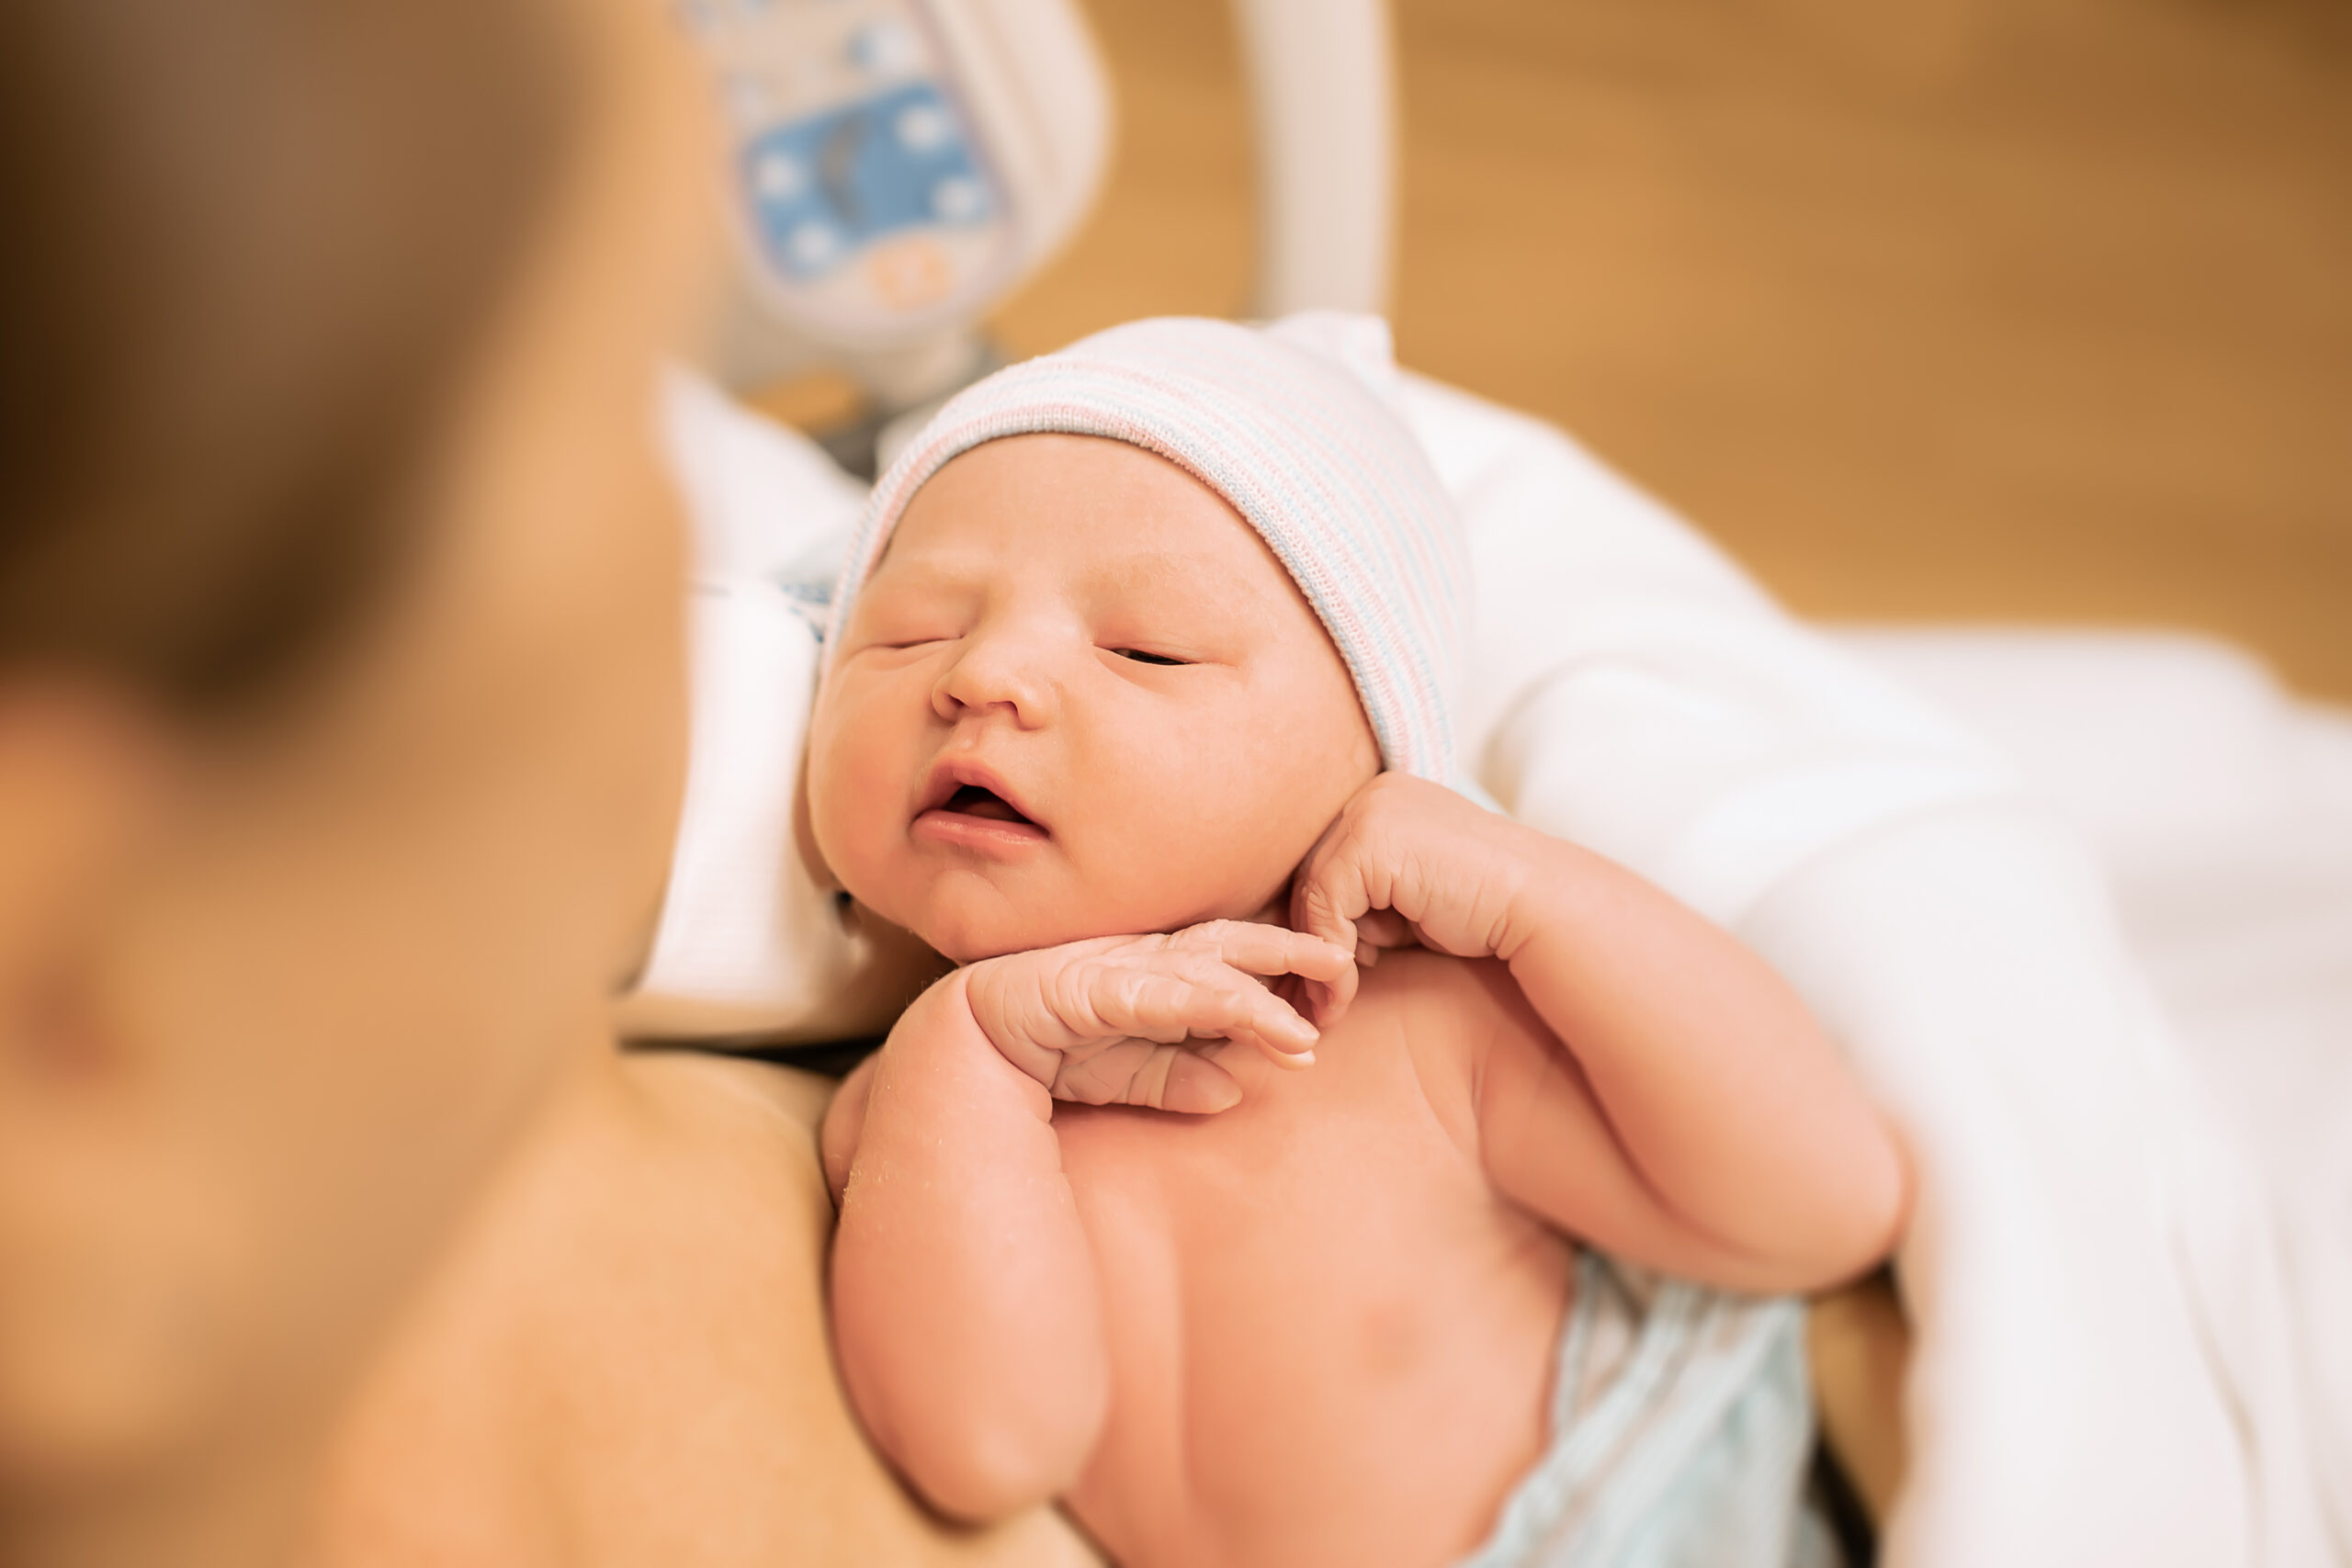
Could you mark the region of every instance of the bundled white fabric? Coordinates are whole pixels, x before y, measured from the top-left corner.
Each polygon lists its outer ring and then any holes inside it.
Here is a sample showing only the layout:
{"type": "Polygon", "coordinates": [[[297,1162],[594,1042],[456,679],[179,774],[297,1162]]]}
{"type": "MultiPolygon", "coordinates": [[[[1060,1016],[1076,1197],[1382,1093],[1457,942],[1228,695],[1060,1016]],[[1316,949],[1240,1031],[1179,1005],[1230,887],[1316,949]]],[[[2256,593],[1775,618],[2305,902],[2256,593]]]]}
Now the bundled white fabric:
{"type": "Polygon", "coordinates": [[[689,614],[692,682],[688,773],[671,876],[657,935],[636,989],[620,1009],[622,1029],[639,1037],[825,1038],[839,1000],[871,955],[805,870],[793,842],[792,805],[816,675],[824,599],[865,493],[812,445],[738,408],[704,380],[676,374],[664,389],[664,434],[694,526],[696,567],[689,614]]]}
{"type": "Polygon", "coordinates": [[[2281,1397],[2250,1402],[2245,1425],[2261,1456],[2256,1471],[2274,1491],[2301,1450],[2320,1491],[2331,1558],[2297,1558],[2311,1543],[2285,1531],[2261,1562],[2352,1561],[2352,714],[2291,701],[2248,655],[2206,638],[2166,633],[1888,628],[1841,633],[1839,642],[1975,722],[2018,761],[2031,787],[2093,846],[2116,896],[2127,937],[2185,1051],[2197,1092],[2256,1165],[2262,1215],[2288,1287],[2271,1333],[2281,1397]],[[2279,1430],[2299,1402],[2308,1445],[2279,1430]]]}
{"type": "MultiPolygon", "coordinates": [[[[1899,1120],[1920,1164],[1921,1212],[1900,1262],[1919,1348],[1908,1397],[1913,1469],[1884,1544],[1893,1567],[2352,1563],[2344,1465],[2352,1409],[2310,1401],[2296,1350],[2328,1337],[2310,1288],[2289,1293],[2254,1177],[2192,1093],[2080,836],[2030,800],[2005,759],[1864,661],[1790,621],[1694,534],[1544,425],[1408,377],[1403,404],[1464,518],[1479,612],[1461,733],[1464,759],[1510,809],[1634,865],[1748,938],[1796,981],[1899,1120]],[[2330,1541],[2314,1444],[2335,1468],[2337,1536],[2330,1541]]],[[[789,914],[822,906],[788,848],[797,714],[808,679],[772,694],[719,669],[743,647],[792,647],[790,638],[719,633],[716,621],[793,621],[787,562],[836,557],[848,528],[836,489],[807,481],[812,451],[695,394],[673,402],[691,496],[729,594],[698,600],[697,737],[679,863],[707,869],[674,882],[642,1002],[696,1003],[695,951],[721,933],[729,1030],[815,1033],[855,951],[839,928],[789,914]]],[[[2341,1208],[2316,1221],[2335,1247],[2290,1256],[2352,1258],[2341,1208]]]]}

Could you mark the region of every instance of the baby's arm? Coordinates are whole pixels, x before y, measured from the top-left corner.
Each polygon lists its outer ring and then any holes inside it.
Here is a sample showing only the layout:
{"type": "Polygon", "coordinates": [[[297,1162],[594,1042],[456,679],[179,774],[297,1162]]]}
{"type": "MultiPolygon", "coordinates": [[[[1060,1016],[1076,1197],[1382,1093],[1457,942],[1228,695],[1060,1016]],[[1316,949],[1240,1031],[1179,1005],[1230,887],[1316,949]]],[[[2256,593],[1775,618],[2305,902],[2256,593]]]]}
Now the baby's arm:
{"type": "Polygon", "coordinates": [[[1385,774],[1351,806],[1302,872],[1297,898],[1301,924],[1328,936],[1401,941],[1400,919],[1426,944],[1456,954],[1503,958],[1523,998],[1497,998],[1475,1095],[1483,1159],[1498,1188],[1555,1224],[1629,1259],[1728,1287],[1762,1292],[1814,1289],[1862,1271],[1891,1249],[1908,1205],[1905,1165],[1884,1124],[1792,990],[1747,948],[1648,883],[1597,855],[1485,811],[1434,785],[1385,774]]]}
{"type": "Polygon", "coordinates": [[[1332,981],[1351,964],[1343,951],[1284,930],[1225,922],[1168,936],[1107,939],[986,961],[944,978],[910,1009],[877,1055],[842,1088],[823,1130],[824,1158],[842,1209],[831,1274],[835,1341],[851,1402],[883,1450],[940,1509],[966,1518],[992,1518],[1067,1491],[1091,1453],[1107,1407],[1108,1371],[1097,1279],[1050,1122],[1054,1097],[1207,1112],[1234,1104],[1239,1092],[1208,1051],[1176,1044],[1200,1035],[1295,1057],[1310,1049],[1316,1032],[1251,976],[1303,973],[1332,981]]]}
{"type": "Polygon", "coordinates": [[[998,1517],[1066,1490],[1092,1448],[1106,1406],[1108,1378],[1096,1280],[1052,1129],[1049,1091],[1006,1061],[983,1034],[969,1008],[967,971],[935,984],[901,1019],[883,1049],[845,1085],[824,1126],[825,1155],[842,1212],[831,1270],[831,1316],[844,1382],[854,1405],[882,1451],[944,1513],[975,1520],[998,1517]]]}

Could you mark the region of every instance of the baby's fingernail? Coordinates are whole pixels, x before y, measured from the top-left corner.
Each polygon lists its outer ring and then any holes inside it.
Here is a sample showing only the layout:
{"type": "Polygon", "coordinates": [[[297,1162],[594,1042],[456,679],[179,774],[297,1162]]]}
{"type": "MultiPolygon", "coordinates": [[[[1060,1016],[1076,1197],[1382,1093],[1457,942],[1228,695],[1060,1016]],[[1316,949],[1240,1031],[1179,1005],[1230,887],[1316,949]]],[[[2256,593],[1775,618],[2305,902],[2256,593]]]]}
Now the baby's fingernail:
{"type": "Polygon", "coordinates": [[[1313,1049],[1293,1053],[1277,1053],[1273,1059],[1285,1068],[1303,1069],[1315,1066],[1316,1057],[1313,1049]]]}

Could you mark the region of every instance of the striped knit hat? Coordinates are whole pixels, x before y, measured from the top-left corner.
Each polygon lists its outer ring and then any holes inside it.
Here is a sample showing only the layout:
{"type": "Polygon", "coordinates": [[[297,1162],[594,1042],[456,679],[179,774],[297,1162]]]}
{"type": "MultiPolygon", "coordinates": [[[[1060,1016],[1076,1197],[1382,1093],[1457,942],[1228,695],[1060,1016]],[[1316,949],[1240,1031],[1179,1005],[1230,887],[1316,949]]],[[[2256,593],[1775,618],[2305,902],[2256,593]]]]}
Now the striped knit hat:
{"type": "Polygon", "coordinates": [[[1375,318],[1312,311],[1258,329],[1206,319],[1165,318],[1128,323],[995,374],[951,399],[915,438],[877,484],[854,536],[833,602],[833,626],[845,626],[855,597],[914,493],[953,457],[991,440],[1024,434],[1064,433],[1123,440],[1170,460],[1219,494],[1256,529],[1294,578],[1343,657],[1389,769],[1450,783],[1453,777],[1453,697],[1466,638],[1469,570],[1449,496],[1389,398],[1395,377],[1385,324],[1375,318]]]}

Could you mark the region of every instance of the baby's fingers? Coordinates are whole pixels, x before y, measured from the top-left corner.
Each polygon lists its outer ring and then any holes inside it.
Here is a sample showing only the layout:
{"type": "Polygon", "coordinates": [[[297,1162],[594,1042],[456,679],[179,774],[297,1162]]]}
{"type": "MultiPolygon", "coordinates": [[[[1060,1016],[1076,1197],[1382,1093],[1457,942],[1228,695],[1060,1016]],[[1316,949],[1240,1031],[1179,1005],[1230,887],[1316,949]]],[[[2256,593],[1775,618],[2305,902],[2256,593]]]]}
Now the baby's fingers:
{"type": "Polygon", "coordinates": [[[1170,938],[1171,947],[1204,950],[1225,964],[1251,975],[1272,976],[1293,975],[1325,985],[1338,984],[1355,963],[1353,948],[1307,932],[1254,921],[1216,920],[1187,928],[1170,938]]]}
{"type": "Polygon", "coordinates": [[[1297,931],[1346,951],[1354,961],[1345,974],[1330,980],[1312,977],[1306,990],[1317,1021],[1327,1028],[1342,1016],[1352,1000],[1359,982],[1356,964],[1369,962],[1387,933],[1380,925],[1377,904],[1357,854],[1358,848],[1349,818],[1343,814],[1326,832],[1302,865],[1293,884],[1289,922],[1297,931]]]}
{"type": "Polygon", "coordinates": [[[1294,881],[1289,922],[1300,932],[1353,953],[1359,943],[1358,923],[1374,906],[1361,872],[1329,832],[1309,856],[1294,881]]]}
{"type": "Polygon", "coordinates": [[[1056,1099],[1089,1104],[1125,1104],[1184,1114],[1210,1114],[1230,1108],[1242,1098],[1241,1089],[1228,1073],[1191,1048],[1131,1039],[1087,1058],[1066,1058],[1050,1089],[1056,1099]]]}
{"type": "MultiPolygon", "coordinates": [[[[1192,989],[1184,1004],[1188,1030],[1193,1035],[1218,1037],[1259,1048],[1279,1066],[1302,1068],[1313,1063],[1318,1030],[1278,995],[1235,967],[1210,960],[1181,982],[1192,989]]],[[[1345,966],[1352,974],[1351,959],[1345,966]]]]}
{"type": "Polygon", "coordinates": [[[1189,1036],[1217,1037],[1260,1048],[1283,1066],[1309,1066],[1318,1032],[1288,1004],[1249,976],[1204,953],[1170,949],[1155,955],[1148,970],[1125,973],[1097,1005],[1105,1021],[1124,1032],[1169,1043],[1189,1036]]]}
{"type": "MultiPolygon", "coordinates": [[[[1208,949],[1224,964],[1246,973],[1274,977],[1296,976],[1303,985],[1279,987],[1279,992],[1305,996],[1320,1023],[1334,1021],[1352,997],[1357,984],[1358,950],[1306,931],[1258,922],[1221,920],[1187,928],[1170,939],[1171,945],[1208,949]]],[[[1303,1055],[1274,1040],[1260,1042],[1278,1066],[1301,1066],[1312,1061],[1311,1054],[1303,1055]]],[[[1282,996],[1283,1011],[1300,1016],[1282,996]]]]}

